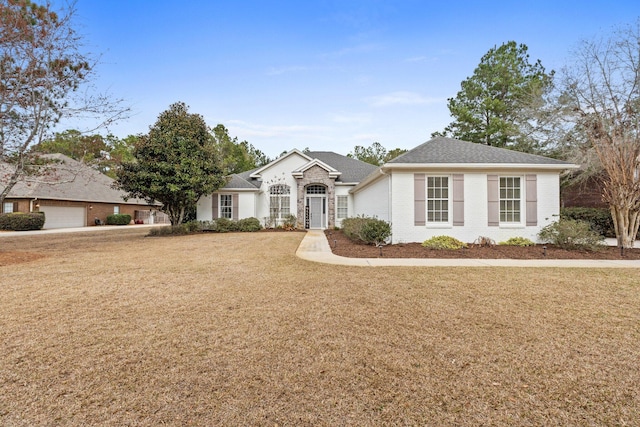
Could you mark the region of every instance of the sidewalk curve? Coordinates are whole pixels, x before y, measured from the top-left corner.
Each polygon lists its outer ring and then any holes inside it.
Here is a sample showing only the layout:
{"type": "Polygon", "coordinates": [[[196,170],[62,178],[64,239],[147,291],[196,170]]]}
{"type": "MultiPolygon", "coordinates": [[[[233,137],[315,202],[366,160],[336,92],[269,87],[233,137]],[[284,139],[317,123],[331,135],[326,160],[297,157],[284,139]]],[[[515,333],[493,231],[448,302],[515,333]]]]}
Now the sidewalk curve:
{"type": "Polygon", "coordinates": [[[460,259],[386,258],[351,258],[334,255],[322,230],[309,230],[298,247],[296,254],[299,258],[315,262],[338,265],[361,266],[379,267],[386,266],[449,267],[453,266],[468,267],[552,267],[575,268],[640,268],[640,260],[559,260],[555,259],[535,260],[500,259],[460,259]]]}

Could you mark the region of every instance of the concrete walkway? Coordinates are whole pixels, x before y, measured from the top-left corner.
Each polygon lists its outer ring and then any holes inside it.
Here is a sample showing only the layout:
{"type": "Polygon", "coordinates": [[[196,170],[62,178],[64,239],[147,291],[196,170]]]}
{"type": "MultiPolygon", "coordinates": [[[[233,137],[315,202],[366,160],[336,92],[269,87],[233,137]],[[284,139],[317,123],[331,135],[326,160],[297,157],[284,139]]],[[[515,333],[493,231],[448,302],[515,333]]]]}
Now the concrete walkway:
{"type": "Polygon", "coordinates": [[[297,257],[310,261],[338,265],[363,266],[373,267],[392,266],[447,267],[455,266],[468,267],[553,267],[576,268],[640,268],[640,260],[556,260],[552,259],[538,260],[492,259],[423,259],[375,258],[351,258],[334,255],[331,251],[329,244],[322,230],[310,230],[306,234],[296,252],[297,257]]]}
{"type": "Polygon", "coordinates": [[[95,226],[64,228],[59,228],[23,231],[0,231],[0,238],[5,237],[10,237],[34,235],[64,233],[87,232],[93,232],[114,230],[118,230],[138,228],[145,228],[161,226],[167,224],[139,224],[135,225],[115,225],[95,226]]]}

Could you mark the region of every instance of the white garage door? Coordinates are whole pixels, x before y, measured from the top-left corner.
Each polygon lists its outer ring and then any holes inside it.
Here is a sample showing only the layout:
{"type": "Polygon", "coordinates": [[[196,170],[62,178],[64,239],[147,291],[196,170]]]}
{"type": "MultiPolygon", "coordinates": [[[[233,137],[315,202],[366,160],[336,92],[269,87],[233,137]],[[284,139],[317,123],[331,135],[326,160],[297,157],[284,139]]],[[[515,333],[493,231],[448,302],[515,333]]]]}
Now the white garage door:
{"type": "Polygon", "coordinates": [[[47,229],[58,228],[81,227],[85,226],[85,207],[69,207],[47,206],[41,206],[39,210],[45,213],[45,223],[43,228],[47,229]]]}

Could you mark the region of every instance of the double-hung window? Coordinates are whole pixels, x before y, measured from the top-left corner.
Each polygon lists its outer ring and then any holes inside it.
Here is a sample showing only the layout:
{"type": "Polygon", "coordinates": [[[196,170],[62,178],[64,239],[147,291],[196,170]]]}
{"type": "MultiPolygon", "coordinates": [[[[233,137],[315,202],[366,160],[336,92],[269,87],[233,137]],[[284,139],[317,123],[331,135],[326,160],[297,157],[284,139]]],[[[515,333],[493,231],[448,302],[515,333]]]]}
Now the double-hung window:
{"type": "Polygon", "coordinates": [[[521,177],[500,177],[499,182],[500,223],[521,223],[521,177]]]}
{"type": "Polygon", "coordinates": [[[270,200],[270,217],[276,219],[282,219],[290,214],[290,188],[288,185],[280,184],[269,186],[270,200]]]}
{"type": "Polygon", "coordinates": [[[14,203],[12,202],[4,202],[3,205],[2,213],[13,213],[14,211],[14,203]]]}
{"type": "Polygon", "coordinates": [[[426,197],[427,205],[427,223],[432,223],[436,224],[448,223],[450,219],[449,208],[449,177],[445,176],[428,176],[426,186],[427,193],[426,197]]]}
{"type": "Polygon", "coordinates": [[[337,219],[344,219],[348,217],[348,196],[343,195],[339,195],[338,197],[337,195],[337,219]]]}
{"type": "Polygon", "coordinates": [[[233,211],[233,198],[231,194],[220,194],[220,217],[225,218],[232,219],[233,211]]]}

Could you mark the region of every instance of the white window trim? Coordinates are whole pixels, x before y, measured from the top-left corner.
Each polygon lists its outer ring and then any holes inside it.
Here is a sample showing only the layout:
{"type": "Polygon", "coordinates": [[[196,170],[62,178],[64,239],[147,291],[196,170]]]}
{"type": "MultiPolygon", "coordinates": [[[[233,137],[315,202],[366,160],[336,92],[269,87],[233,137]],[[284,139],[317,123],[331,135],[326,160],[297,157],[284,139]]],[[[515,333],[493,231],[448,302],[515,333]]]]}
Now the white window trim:
{"type": "Polygon", "coordinates": [[[2,211],[4,213],[12,213],[14,212],[13,207],[14,207],[14,203],[12,202],[4,202],[2,208],[3,208],[2,211]]]}
{"type": "Polygon", "coordinates": [[[233,194],[231,193],[220,193],[219,196],[218,213],[218,217],[220,218],[233,219],[233,194]],[[228,197],[229,197],[230,203],[229,205],[223,205],[222,201],[223,197],[223,196],[228,197]],[[230,208],[230,216],[228,217],[224,216],[223,213],[223,208],[228,208],[226,207],[230,208]]]}
{"type": "Polygon", "coordinates": [[[525,216],[526,214],[526,196],[525,192],[526,188],[524,175],[498,175],[498,211],[499,227],[507,229],[511,228],[512,229],[525,228],[526,220],[525,216]],[[501,201],[503,200],[500,195],[501,185],[500,183],[502,178],[519,178],[520,182],[520,195],[519,200],[520,208],[520,221],[516,222],[509,222],[501,220],[501,216],[502,211],[500,207],[501,201]]]}
{"type": "Polygon", "coordinates": [[[348,196],[346,195],[336,195],[336,220],[340,220],[348,218],[349,212],[349,203],[348,196]],[[340,209],[343,208],[345,213],[345,215],[344,216],[340,216],[340,209]],[[344,207],[340,207],[340,200],[344,200],[344,207]]]}
{"type": "Polygon", "coordinates": [[[452,195],[453,187],[453,179],[452,175],[444,174],[431,174],[429,175],[425,174],[425,226],[428,228],[440,228],[444,229],[453,228],[453,199],[452,195]],[[428,184],[429,178],[441,178],[446,176],[447,180],[447,190],[448,220],[446,221],[429,221],[429,207],[428,184]]]}

